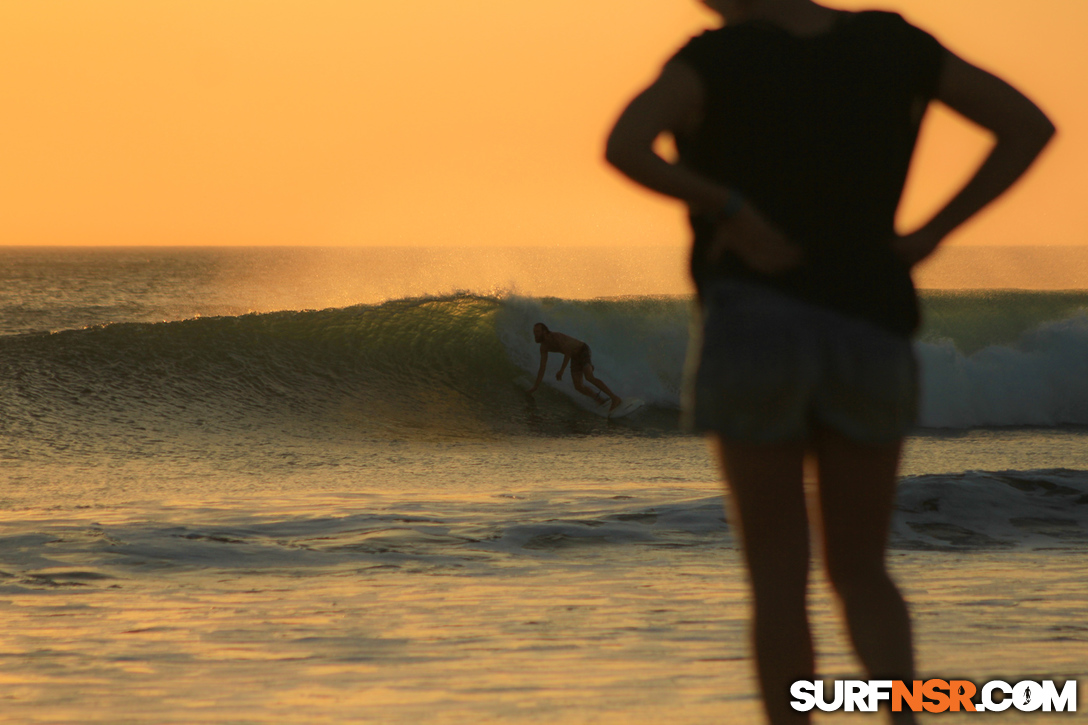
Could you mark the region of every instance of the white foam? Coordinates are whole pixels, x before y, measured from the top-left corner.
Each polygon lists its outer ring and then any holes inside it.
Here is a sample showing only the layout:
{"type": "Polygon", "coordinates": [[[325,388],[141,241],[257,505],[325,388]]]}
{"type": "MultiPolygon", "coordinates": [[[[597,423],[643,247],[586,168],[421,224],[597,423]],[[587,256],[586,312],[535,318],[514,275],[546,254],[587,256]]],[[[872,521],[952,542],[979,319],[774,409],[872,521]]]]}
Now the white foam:
{"type": "Polygon", "coordinates": [[[968,356],[961,354],[951,342],[916,344],[922,370],[921,425],[929,427],[963,428],[981,426],[1088,424],[1088,315],[1082,313],[1065,320],[1043,324],[1022,336],[1014,345],[992,345],[968,356]]]}

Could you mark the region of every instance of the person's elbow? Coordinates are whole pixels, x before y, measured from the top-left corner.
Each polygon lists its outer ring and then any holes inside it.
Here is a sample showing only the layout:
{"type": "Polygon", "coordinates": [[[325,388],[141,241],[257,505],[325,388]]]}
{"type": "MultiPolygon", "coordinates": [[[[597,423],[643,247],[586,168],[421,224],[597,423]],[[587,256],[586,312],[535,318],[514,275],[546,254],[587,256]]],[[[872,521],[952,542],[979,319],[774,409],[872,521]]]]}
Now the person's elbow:
{"type": "Polygon", "coordinates": [[[1040,151],[1050,143],[1057,133],[1057,127],[1048,116],[1036,107],[1019,131],[1025,142],[1040,151]]]}
{"type": "Polygon", "coordinates": [[[624,175],[637,183],[644,184],[654,176],[657,165],[661,163],[661,158],[654,152],[652,140],[648,140],[641,134],[630,133],[621,129],[611,134],[605,146],[604,161],[624,175]]]}
{"type": "Polygon", "coordinates": [[[1003,129],[994,130],[998,141],[1013,141],[1023,148],[1031,150],[1035,153],[1040,153],[1051,141],[1057,134],[1057,127],[1049,117],[1035,105],[1031,104],[1030,108],[1025,110],[1016,122],[1003,129]]]}
{"type": "Polygon", "coordinates": [[[1044,147],[1054,139],[1058,132],[1057,127],[1050,118],[1041,113],[1041,119],[1036,130],[1037,137],[1041,147],[1044,147]]]}
{"type": "Polygon", "coordinates": [[[609,135],[605,144],[604,161],[619,171],[628,175],[637,165],[637,160],[639,153],[639,147],[618,124],[609,135]]]}

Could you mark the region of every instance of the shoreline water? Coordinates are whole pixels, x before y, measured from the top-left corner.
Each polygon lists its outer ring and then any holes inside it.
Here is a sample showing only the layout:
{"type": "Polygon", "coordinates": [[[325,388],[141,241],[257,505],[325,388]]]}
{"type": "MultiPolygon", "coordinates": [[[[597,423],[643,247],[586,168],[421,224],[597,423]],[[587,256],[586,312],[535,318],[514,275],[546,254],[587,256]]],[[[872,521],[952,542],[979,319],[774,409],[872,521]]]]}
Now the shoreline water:
{"type": "MultiPolygon", "coordinates": [[[[482,575],[429,565],[361,571],[350,566],[302,573],[218,570],[98,580],[2,598],[5,626],[0,634],[6,656],[0,666],[5,703],[0,722],[162,723],[469,722],[750,722],[759,711],[745,637],[747,611],[742,570],[734,549],[718,547],[705,551],[581,551],[578,558],[532,557],[482,575]]],[[[921,674],[976,681],[1085,677],[1084,576],[1075,559],[1057,552],[985,553],[895,552],[890,566],[907,594],[915,618],[921,674]]],[[[811,604],[822,675],[853,678],[857,673],[823,578],[817,574],[811,604]]],[[[1002,722],[1038,722],[1035,716],[1011,714],[1002,722]]],[[[821,718],[832,723],[849,716],[821,718]]]]}

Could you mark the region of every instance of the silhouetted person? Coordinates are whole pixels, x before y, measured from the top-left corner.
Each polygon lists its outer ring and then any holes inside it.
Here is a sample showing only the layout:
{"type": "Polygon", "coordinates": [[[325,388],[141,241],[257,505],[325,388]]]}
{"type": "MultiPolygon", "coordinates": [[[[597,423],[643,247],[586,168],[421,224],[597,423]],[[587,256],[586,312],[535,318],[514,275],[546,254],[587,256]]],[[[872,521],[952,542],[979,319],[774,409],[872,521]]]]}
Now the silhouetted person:
{"type": "MultiPolygon", "coordinates": [[[[887,573],[884,560],[902,438],[916,418],[916,367],[909,338],[919,323],[910,267],[930,254],[946,236],[1002,193],[1025,172],[1055,131],[1038,107],[1004,81],[962,60],[895,13],[835,11],[807,0],[704,0],[728,22],[689,41],[623,112],[609,138],[606,157],[620,171],[650,189],[687,202],[694,235],[691,263],[702,311],[702,349],[692,387],[694,425],[717,441],[736,527],[743,545],[754,598],[753,641],[765,709],[773,723],[808,721],[790,708],[789,683],[814,679],[814,658],[806,609],[810,519],[819,520],[827,572],[843,609],[855,651],[872,679],[914,679],[910,621],[904,601],[887,573]],[[994,148],[969,182],[929,221],[909,234],[897,235],[894,220],[923,113],[935,98],[994,134],[994,148]],[[815,459],[818,482],[815,513],[807,510],[801,470],[806,451],[815,459]],[[679,159],[672,165],[653,153],[653,142],[664,132],[675,136],[679,159]]],[[[912,712],[894,714],[895,719],[913,723],[912,712]]]]}
{"type": "Polygon", "coordinates": [[[555,378],[561,381],[568,364],[570,363],[572,381],[576,390],[592,398],[600,405],[608,400],[602,399],[599,392],[595,391],[584,385],[583,378],[606,394],[611,401],[610,410],[615,410],[622,402],[621,398],[612,392],[605,383],[594,376],[594,369],[588,344],[562,333],[550,331],[544,323],[536,323],[533,328],[534,338],[540,345],[540,364],[535,383],[528,392],[532,394],[537,390],[543,379],[547,365],[549,353],[555,352],[562,353],[564,357],[561,367],[555,378]]]}

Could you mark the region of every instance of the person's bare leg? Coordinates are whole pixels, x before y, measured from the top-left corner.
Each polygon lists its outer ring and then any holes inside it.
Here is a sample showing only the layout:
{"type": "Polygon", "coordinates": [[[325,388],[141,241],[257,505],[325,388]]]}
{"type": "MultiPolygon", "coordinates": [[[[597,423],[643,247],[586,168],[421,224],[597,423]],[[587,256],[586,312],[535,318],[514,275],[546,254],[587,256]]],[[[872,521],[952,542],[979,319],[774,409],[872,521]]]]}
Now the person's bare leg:
{"type": "Polygon", "coordinates": [[[742,541],[753,593],[753,640],[759,680],[766,712],[772,724],[809,722],[808,713],[799,713],[791,709],[789,687],[795,680],[814,680],[815,665],[806,608],[806,595],[809,565],[809,530],[803,483],[804,444],[800,442],[764,444],[743,443],[721,440],[719,446],[731,513],[730,520],[742,541]]]}
{"type": "Polygon", "coordinates": [[[600,396],[600,392],[592,389],[583,382],[583,372],[572,370],[571,374],[573,387],[579,392],[591,398],[598,404],[605,402],[600,396]]]}
{"type": "Polygon", "coordinates": [[[587,365],[584,369],[584,373],[586,380],[598,388],[608,396],[611,400],[610,411],[615,409],[621,404],[622,399],[610,390],[604,382],[594,376],[594,369],[592,365],[587,365]]]}
{"type": "MultiPolygon", "coordinates": [[[[855,650],[871,678],[913,680],[915,675],[910,620],[906,604],[886,569],[885,552],[894,503],[901,441],[877,445],[858,443],[831,429],[821,428],[813,435],[819,469],[819,493],[824,546],[829,577],[842,604],[848,628],[855,650]]],[[[913,712],[891,713],[896,723],[914,723],[913,712]]]]}

